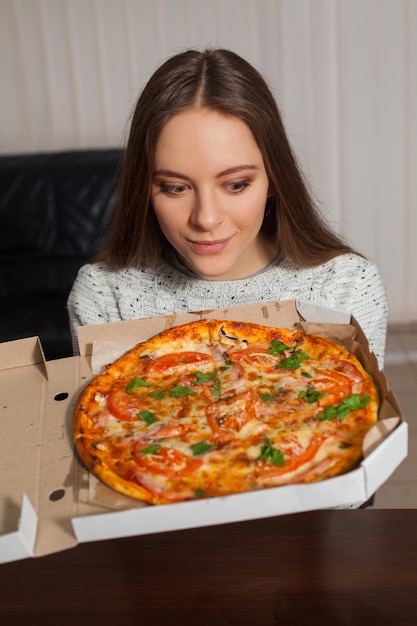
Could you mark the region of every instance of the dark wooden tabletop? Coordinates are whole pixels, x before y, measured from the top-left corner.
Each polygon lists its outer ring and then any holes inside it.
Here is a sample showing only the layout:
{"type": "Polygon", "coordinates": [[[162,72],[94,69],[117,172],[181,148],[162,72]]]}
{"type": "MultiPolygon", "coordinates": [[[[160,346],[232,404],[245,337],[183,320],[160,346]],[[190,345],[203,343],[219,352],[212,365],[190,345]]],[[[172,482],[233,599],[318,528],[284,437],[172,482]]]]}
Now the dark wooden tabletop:
{"type": "Polygon", "coordinates": [[[280,625],[353,625],[384,626],[417,625],[417,510],[380,510],[366,509],[353,511],[320,511],[212,527],[85,544],[58,554],[0,565],[0,624],[9,625],[57,624],[62,625],[107,624],[124,626],[141,624],[280,625]]]}

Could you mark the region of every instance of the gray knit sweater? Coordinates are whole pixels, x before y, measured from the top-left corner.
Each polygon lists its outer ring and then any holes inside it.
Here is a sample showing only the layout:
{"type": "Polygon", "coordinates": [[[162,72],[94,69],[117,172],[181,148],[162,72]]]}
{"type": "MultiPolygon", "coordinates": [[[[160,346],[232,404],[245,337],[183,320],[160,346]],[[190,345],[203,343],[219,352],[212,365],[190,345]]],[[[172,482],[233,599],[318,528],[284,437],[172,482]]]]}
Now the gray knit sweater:
{"type": "Polygon", "coordinates": [[[382,369],[384,356],[387,316],[387,302],[383,284],[378,268],[371,262],[352,253],[339,256],[320,266],[308,269],[299,268],[292,261],[285,259],[252,276],[232,281],[208,280],[188,275],[162,260],[153,268],[129,268],[114,272],[103,264],[87,264],[80,269],[68,299],[68,310],[75,351],[77,353],[76,326],[94,324],[230,306],[293,299],[307,301],[341,311],[353,314],[361,326],[382,369]]]}

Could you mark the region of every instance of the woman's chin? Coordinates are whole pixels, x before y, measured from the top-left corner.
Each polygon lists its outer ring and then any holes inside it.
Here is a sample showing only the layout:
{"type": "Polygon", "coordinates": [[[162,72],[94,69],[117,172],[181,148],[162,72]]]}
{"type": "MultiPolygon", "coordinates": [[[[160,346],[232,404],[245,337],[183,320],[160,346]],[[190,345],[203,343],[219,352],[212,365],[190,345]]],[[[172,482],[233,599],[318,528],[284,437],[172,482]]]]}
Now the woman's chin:
{"type": "Polygon", "coordinates": [[[236,268],[225,263],[220,263],[219,261],[212,258],[211,260],[207,260],[204,262],[191,263],[184,259],[182,261],[186,267],[200,278],[208,280],[232,280],[240,277],[236,268]]]}

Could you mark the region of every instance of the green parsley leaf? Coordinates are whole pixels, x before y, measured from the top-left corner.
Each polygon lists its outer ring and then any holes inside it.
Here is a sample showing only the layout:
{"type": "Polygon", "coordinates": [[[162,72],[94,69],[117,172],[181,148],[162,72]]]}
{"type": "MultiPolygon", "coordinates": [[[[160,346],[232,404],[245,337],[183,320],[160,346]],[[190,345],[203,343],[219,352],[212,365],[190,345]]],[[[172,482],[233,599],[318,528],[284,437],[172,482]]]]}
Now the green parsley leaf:
{"type": "Polygon", "coordinates": [[[156,422],[156,417],[154,413],[150,411],[146,410],[141,412],[140,411],[137,415],[141,418],[140,419],[150,425],[156,422]]]}
{"type": "Polygon", "coordinates": [[[186,386],[178,385],[174,387],[169,391],[169,396],[175,398],[177,398],[189,396],[196,396],[197,394],[195,391],[188,387],[186,386]]]}
{"type": "Polygon", "coordinates": [[[340,421],[346,418],[350,411],[364,409],[372,399],[366,394],[352,394],[351,396],[344,398],[340,404],[336,406],[326,406],[323,411],[316,416],[320,420],[331,420],[336,418],[340,421]]]}
{"type": "Polygon", "coordinates": [[[147,394],[148,396],[156,399],[159,400],[163,399],[165,396],[165,391],[163,390],[157,390],[147,394]]]}
{"type": "Polygon", "coordinates": [[[204,492],[201,488],[197,488],[194,494],[196,498],[199,498],[204,497],[205,493],[204,492]]]}
{"type": "Polygon", "coordinates": [[[291,355],[285,358],[279,363],[275,366],[277,370],[278,369],[294,370],[299,368],[301,365],[303,360],[308,360],[309,356],[301,350],[295,350],[291,355]]]}
{"type": "Polygon", "coordinates": [[[300,399],[304,399],[305,402],[311,404],[315,403],[318,400],[326,395],[324,392],[320,392],[316,390],[313,386],[309,385],[306,390],[303,390],[299,392],[298,396],[300,399]]]}
{"type": "Polygon", "coordinates": [[[341,421],[347,417],[350,411],[350,408],[344,404],[343,405],[343,401],[337,408],[337,418],[340,422],[341,421]]]}
{"type": "Polygon", "coordinates": [[[214,385],[211,391],[211,394],[215,396],[220,396],[221,391],[220,390],[220,381],[221,380],[217,379],[214,381],[214,385]]]}
{"type": "Polygon", "coordinates": [[[209,444],[204,440],[197,443],[190,445],[190,449],[192,450],[194,456],[200,455],[204,453],[217,448],[217,446],[210,444],[209,444]]]}
{"type": "Polygon", "coordinates": [[[264,444],[261,449],[261,453],[257,460],[262,460],[266,463],[270,462],[271,463],[276,466],[281,466],[285,465],[285,459],[283,453],[279,449],[274,447],[272,442],[268,437],[264,437],[264,444]]]}
{"type": "Polygon", "coordinates": [[[208,374],[205,373],[200,371],[196,371],[195,374],[197,380],[193,383],[195,385],[201,383],[209,382],[213,380],[217,375],[217,371],[214,371],[208,374]]]}
{"type": "Polygon", "coordinates": [[[260,398],[265,402],[275,402],[276,400],[277,399],[273,396],[268,394],[259,394],[260,398]]]}
{"type": "Polygon", "coordinates": [[[161,447],[161,445],[156,443],[154,444],[152,444],[141,450],[140,449],[140,454],[145,455],[154,454],[158,453],[161,447]]]}
{"type": "Polygon", "coordinates": [[[337,412],[337,407],[332,405],[329,405],[325,407],[323,411],[318,414],[317,417],[319,420],[324,421],[328,420],[329,421],[336,418],[338,413],[337,412]]]}
{"type": "Polygon", "coordinates": [[[151,384],[140,378],[136,376],[135,376],[126,388],[126,393],[130,393],[137,387],[148,387],[152,386],[151,384]]]}
{"type": "Polygon", "coordinates": [[[353,394],[345,399],[341,402],[351,410],[359,410],[366,407],[372,399],[366,394],[353,394]]]}
{"type": "Polygon", "coordinates": [[[282,353],[287,350],[291,349],[292,348],[279,340],[273,340],[268,350],[268,354],[270,354],[274,356],[276,356],[282,353]]]}

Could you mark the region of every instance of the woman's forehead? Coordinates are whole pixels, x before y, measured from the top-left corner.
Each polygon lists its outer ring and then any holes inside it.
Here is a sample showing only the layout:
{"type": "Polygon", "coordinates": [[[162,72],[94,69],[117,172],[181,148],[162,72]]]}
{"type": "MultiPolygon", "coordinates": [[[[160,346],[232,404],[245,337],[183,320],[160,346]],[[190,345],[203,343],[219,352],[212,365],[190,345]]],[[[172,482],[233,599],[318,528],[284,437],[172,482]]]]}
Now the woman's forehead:
{"type": "Polygon", "coordinates": [[[181,164],[187,169],[194,169],[200,165],[210,166],[222,171],[242,165],[246,165],[258,168],[263,161],[261,153],[253,135],[247,124],[237,117],[226,115],[217,111],[206,109],[191,109],[173,116],[162,129],[156,145],[155,160],[155,166],[157,170],[171,169],[178,171],[181,164]]]}

